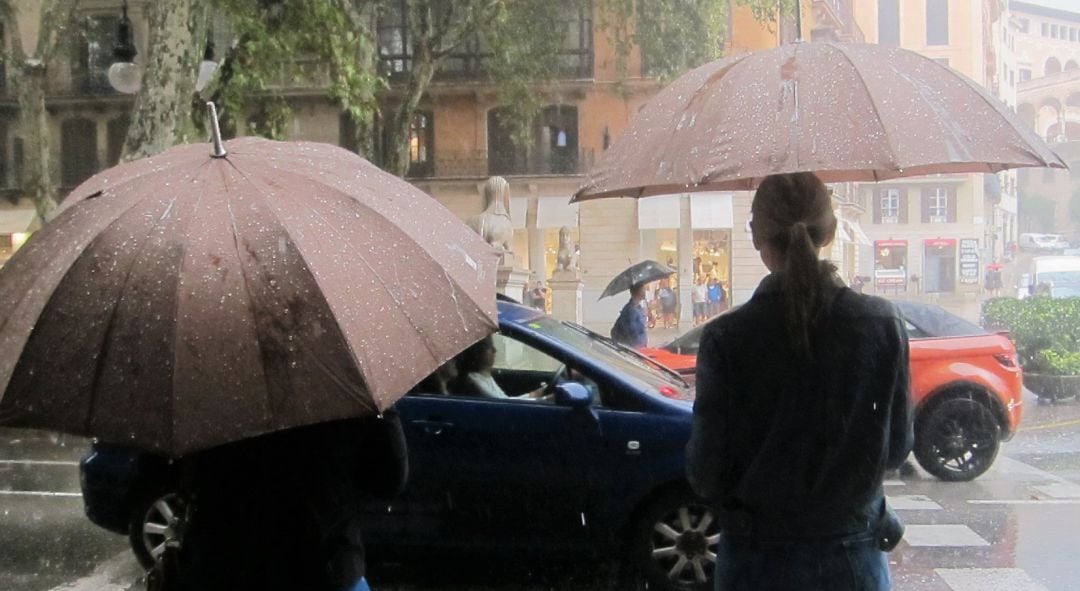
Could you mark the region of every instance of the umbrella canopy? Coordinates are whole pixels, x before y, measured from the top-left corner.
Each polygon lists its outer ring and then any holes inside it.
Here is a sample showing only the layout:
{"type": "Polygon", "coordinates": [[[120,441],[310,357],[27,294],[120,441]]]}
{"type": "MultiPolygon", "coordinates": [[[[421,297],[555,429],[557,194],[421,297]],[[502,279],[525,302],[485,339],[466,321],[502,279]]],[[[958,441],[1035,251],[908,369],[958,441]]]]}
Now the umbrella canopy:
{"type": "Polygon", "coordinates": [[[668,266],[652,260],[645,260],[631,266],[617,274],[606,287],[598,299],[602,299],[629,290],[632,286],[662,279],[676,273],[676,270],[668,266]]]}
{"type": "Polygon", "coordinates": [[[825,182],[870,181],[937,173],[994,172],[1017,167],[1065,167],[1065,163],[1011,112],[976,83],[949,68],[912,51],[879,45],[814,42],[789,44],[770,50],[742,55],[706,64],[675,80],[644,107],[607,152],[573,200],[620,196],[640,197],[691,191],[753,189],[768,174],[813,171],[825,182]]]}
{"type": "Polygon", "coordinates": [[[174,456],[274,430],[380,412],[439,365],[496,328],[495,271],[499,255],[433,198],[348,151],[328,145],[245,138],[226,142],[227,157],[211,157],[209,144],[183,146],[97,174],[73,191],[50,224],[36,234],[0,271],[0,423],[55,429],[133,445],[174,456]]]}

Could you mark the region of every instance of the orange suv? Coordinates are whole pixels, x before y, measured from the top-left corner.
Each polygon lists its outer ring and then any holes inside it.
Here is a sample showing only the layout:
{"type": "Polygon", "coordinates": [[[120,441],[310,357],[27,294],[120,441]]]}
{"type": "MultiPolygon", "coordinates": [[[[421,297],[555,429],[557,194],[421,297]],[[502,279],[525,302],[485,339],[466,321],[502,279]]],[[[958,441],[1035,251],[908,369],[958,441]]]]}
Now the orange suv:
{"type": "MultiPolygon", "coordinates": [[[[921,466],[936,477],[948,481],[971,480],[984,473],[992,464],[998,452],[1000,443],[1011,438],[1020,422],[1022,406],[1022,377],[1014,345],[1004,334],[991,333],[934,305],[896,301],[909,332],[912,393],[916,407],[915,424],[915,456],[921,466]]],[[[662,347],[641,349],[642,353],[692,380],[696,369],[697,349],[704,325],[700,325],[662,347]]]]}

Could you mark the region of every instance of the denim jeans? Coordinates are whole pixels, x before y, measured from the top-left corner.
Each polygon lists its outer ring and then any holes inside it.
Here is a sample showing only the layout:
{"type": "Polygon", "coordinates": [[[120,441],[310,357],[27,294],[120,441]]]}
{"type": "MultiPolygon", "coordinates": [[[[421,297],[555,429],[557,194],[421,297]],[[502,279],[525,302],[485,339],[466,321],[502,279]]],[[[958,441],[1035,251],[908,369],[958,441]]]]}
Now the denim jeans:
{"type": "Polygon", "coordinates": [[[892,585],[888,568],[887,555],[876,548],[876,542],[868,532],[849,536],[808,540],[760,540],[722,535],[718,545],[715,575],[716,591],[889,591],[892,585]]]}
{"type": "Polygon", "coordinates": [[[361,577],[353,587],[348,591],[372,591],[366,580],[366,578],[361,577]]]}

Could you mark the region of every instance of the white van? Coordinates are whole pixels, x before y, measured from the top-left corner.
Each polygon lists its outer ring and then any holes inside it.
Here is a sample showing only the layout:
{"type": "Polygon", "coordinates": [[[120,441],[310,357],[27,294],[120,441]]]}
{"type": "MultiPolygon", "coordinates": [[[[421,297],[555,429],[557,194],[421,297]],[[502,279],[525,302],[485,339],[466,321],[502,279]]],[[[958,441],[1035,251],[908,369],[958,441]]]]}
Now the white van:
{"type": "Polygon", "coordinates": [[[1053,298],[1080,297],[1080,256],[1041,256],[1032,258],[1028,272],[1023,275],[1027,279],[1028,295],[1033,295],[1045,289],[1048,295],[1053,298]]]}

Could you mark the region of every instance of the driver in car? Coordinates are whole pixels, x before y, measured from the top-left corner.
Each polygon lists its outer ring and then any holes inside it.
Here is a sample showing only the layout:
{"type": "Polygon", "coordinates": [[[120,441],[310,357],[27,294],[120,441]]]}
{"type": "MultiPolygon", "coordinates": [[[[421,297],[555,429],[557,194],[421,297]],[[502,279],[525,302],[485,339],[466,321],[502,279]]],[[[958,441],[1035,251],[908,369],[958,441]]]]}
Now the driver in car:
{"type": "Polygon", "coordinates": [[[458,356],[457,361],[460,387],[470,393],[475,393],[485,398],[505,399],[512,398],[526,398],[539,399],[544,396],[547,384],[542,382],[538,388],[534,390],[515,397],[509,396],[493,378],[492,372],[495,362],[496,348],[492,337],[488,336],[469,347],[458,356]]]}

